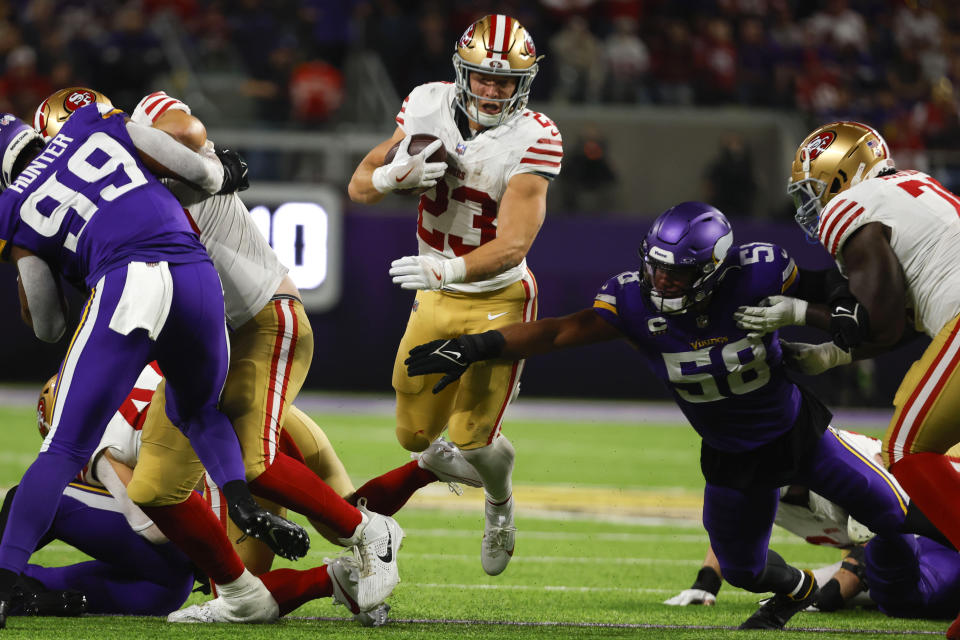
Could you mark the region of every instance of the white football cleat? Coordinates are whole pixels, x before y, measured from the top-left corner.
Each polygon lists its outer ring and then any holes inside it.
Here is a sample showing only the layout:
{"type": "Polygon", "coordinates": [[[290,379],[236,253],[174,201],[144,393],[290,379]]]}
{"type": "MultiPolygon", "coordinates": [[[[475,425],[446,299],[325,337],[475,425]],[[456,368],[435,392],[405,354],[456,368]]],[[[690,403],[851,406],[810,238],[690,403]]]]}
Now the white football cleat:
{"type": "Polygon", "coordinates": [[[337,558],[343,562],[329,562],[335,594],[338,586],[344,597],[339,601],[347,605],[354,614],[370,611],[380,605],[392,592],[400,580],[396,558],[404,536],[403,530],[393,518],[368,511],[362,498],[357,507],[363,515],[363,520],[351,538],[339,540],[342,544],[355,547],[356,559],[351,563],[349,558],[337,558]],[[353,600],[354,608],[348,600],[353,600]]]}
{"type": "Polygon", "coordinates": [[[236,623],[263,623],[276,621],[279,616],[278,604],[261,580],[245,572],[232,592],[228,585],[226,595],[221,585],[219,597],[204,603],[187,607],[169,614],[166,621],[177,623],[213,623],[217,622],[236,623]]]}
{"type": "Polygon", "coordinates": [[[366,627],[377,627],[382,626],[388,622],[388,615],[391,608],[389,604],[383,603],[369,612],[362,612],[353,616],[355,621],[366,627]]]}
{"type": "Polygon", "coordinates": [[[476,470],[463,456],[457,446],[439,437],[422,453],[413,455],[418,461],[418,466],[431,472],[442,482],[459,483],[474,487],[483,487],[483,482],[476,470]]]}
{"type": "Polygon", "coordinates": [[[515,547],[516,531],[514,524],[514,502],[512,496],[504,505],[493,505],[487,500],[485,504],[485,526],[481,549],[481,561],[484,571],[489,575],[493,576],[498,575],[504,571],[513,555],[515,547]]]}

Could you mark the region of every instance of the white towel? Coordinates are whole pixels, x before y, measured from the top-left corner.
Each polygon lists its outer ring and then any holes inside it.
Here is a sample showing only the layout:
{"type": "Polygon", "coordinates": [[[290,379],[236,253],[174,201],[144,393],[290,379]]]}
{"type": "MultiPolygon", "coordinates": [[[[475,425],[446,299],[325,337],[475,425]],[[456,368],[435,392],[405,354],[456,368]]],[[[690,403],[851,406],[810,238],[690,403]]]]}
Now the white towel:
{"type": "Polygon", "coordinates": [[[125,336],[137,328],[146,329],[150,339],[155,340],[163,328],[172,303],[173,283],[167,262],[146,263],[142,262],[132,262],[127,265],[127,274],[123,292],[109,324],[109,328],[125,336]]]}

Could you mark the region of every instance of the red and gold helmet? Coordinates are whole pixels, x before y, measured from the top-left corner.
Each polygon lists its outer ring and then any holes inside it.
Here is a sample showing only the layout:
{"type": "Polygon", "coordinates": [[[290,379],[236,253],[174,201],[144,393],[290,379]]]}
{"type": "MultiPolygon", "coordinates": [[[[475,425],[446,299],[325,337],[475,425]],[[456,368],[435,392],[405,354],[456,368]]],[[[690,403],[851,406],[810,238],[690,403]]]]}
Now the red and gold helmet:
{"type": "Polygon", "coordinates": [[[38,427],[41,437],[45,439],[52,425],[56,387],[58,376],[56,374],[46,382],[41,391],[37,407],[37,413],[38,427]]]}
{"type": "Polygon", "coordinates": [[[532,82],[538,71],[538,58],[532,38],[527,30],[515,19],[503,14],[485,16],[468,27],[458,41],[452,61],[456,72],[457,105],[470,119],[486,127],[496,126],[520,114],[527,103],[532,82]],[[479,97],[470,90],[469,76],[471,72],[499,75],[517,78],[517,86],[512,96],[504,100],[481,99],[491,102],[501,102],[501,110],[496,114],[486,114],[479,109],[479,97]]]}
{"type": "Polygon", "coordinates": [[[103,94],[94,90],[83,87],[71,87],[57,91],[42,102],[35,113],[33,124],[34,128],[47,142],[58,133],[68,118],[79,108],[94,103],[101,103],[112,107],[112,102],[103,94]]]}
{"type": "Polygon", "coordinates": [[[816,239],[820,213],[830,200],[839,193],[894,166],[887,143],[875,129],[857,122],[835,122],[817,128],[805,138],[796,152],[787,191],[794,199],[796,207],[796,221],[812,237],[816,239]]]}

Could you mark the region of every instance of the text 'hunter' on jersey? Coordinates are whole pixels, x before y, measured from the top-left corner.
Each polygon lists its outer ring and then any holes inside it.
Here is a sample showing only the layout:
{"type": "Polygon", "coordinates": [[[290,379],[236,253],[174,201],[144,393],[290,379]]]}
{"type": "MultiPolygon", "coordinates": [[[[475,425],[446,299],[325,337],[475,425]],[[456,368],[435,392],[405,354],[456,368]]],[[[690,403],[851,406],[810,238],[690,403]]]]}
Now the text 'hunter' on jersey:
{"type": "Polygon", "coordinates": [[[143,164],[126,130],[124,114],[115,110],[103,115],[95,104],[77,110],[60,131],[0,196],[0,241],[28,249],[42,258],[71,283],[91,287],[111,268],[133,261],[182,263],[209,260],[179,203],[143,164]]]}
{"type": "Polygon", "coordinates": [[[782,248],[764,242],[731,247],[707,308],[701,313],[666,314],[656,311],[640,285],[640,272],[625,272],[608,280],[594,299],[594,309],[638,347],[655,373],[668,387],[690,423],[708,445],[720,450],[736,452],[751,450],[774,439],[792,427],[800,406],[800,391],[784,374],[781,351],[776,331],[754,341],[736,326],[733,315],[739,306],[758,304],[763,298],[773,295],[789,295],[796,289],[798,272],[795,263],[782,248]]]}

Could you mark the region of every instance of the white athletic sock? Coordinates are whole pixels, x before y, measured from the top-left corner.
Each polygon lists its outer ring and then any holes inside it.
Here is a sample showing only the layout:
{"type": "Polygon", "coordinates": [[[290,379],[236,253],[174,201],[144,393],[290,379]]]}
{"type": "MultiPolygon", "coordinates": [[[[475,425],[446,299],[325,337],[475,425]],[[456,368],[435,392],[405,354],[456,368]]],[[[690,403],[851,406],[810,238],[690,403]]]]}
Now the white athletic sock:
{"type": "Polygon", "coordinates": [[[486,497],[489,502],[496,504],[506,502],[512,496],[512,471],[514,463],[515,453],[513,446],[505,436],[500,435],[489,445],[481,448],[468,450],[461,450],[462,455],[476,470],[483,482],[486,497]]]}

